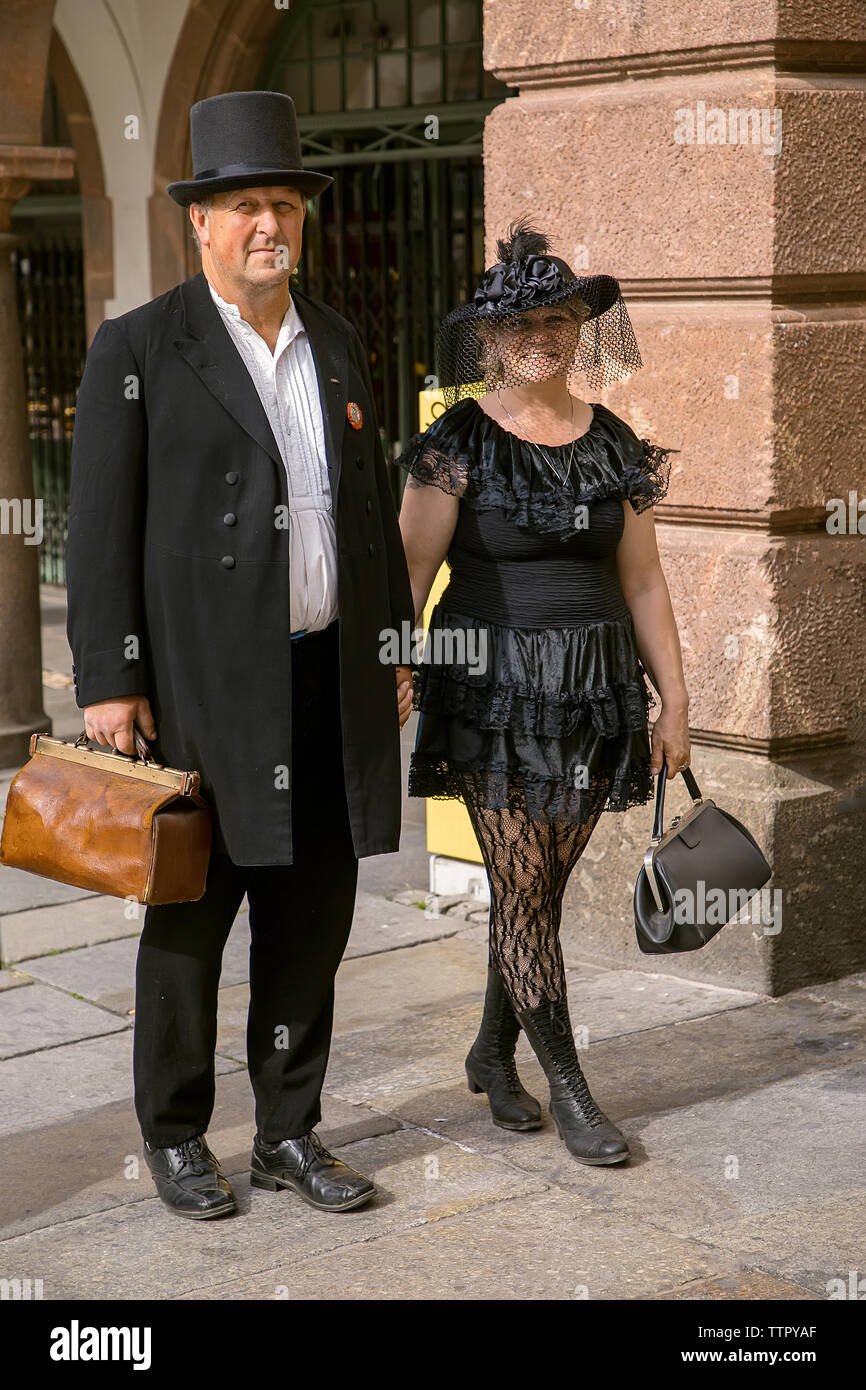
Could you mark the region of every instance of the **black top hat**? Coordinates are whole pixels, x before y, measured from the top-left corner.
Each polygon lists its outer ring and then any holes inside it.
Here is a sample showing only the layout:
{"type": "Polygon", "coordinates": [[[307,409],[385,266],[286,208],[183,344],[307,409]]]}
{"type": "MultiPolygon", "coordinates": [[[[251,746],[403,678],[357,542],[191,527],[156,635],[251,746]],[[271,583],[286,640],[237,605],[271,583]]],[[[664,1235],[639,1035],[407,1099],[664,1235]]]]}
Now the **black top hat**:
{"type": "Polygon", "coordinates": [[[267,91],[240,91],[220,94],[195,103],[190,110],[190,136],[194,176],[191,181],[178,181],[167,185],[167,191],[175,202],[187,207],[202,195],[242,187],[284,185],[297,188],[307,196],[316,196],[335,181],[331,176],[303,169],[294,103],[287,94],[267,91]]]}

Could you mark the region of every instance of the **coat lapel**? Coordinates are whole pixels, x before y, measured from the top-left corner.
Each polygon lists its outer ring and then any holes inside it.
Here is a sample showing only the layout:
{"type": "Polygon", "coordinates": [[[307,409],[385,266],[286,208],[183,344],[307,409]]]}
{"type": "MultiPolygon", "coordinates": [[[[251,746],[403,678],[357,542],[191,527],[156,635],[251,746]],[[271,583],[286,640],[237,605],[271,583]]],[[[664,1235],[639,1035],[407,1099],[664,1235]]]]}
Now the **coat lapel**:
{"type": "MultiPolygon", "coordinates": [[[[190,364],[207,388],[246,432],[268,453],[285,478],[285,468],[265,410],[248,370],[238,353],[213,300],[204,271],[180,285],[184,310],[182,334],[174,340],[174,345],[190,364]]],[[[347,393],[347,347],[315,302],[294,290],[292,296],[307,333],[315,363],[324,427],[328,471],[335,521],[347,393]]]]}

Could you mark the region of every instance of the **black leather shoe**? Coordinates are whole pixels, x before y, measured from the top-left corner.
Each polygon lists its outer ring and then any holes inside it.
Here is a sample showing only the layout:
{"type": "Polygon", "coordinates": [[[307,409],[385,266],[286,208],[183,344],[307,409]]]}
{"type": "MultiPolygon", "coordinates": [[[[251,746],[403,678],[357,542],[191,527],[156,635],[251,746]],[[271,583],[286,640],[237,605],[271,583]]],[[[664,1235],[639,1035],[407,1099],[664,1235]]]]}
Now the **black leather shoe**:
{"type": "Polygon", "coordinates": [[[206,1219],[236,1212],[237,1203],[229,1184],[203,1136],[197,1136],[172,1147],[154,1148],[146,1140],[144,1144],[145,1158],[162,1201],[175,1214],[192,1219],[206,1219]]]}
{"type": "Polygon", "coordinates": [[[550,1110],[559,1134],[569,1151],[578,1161],[592,1165],[606,1165],[620,1162],[629,1157],[629,1146],[623,1134],[602,1112],[591,1095],[576,1052],[567,1001],[563,1000],[518,1013],[518,1017],[550,1083],[550,1110]]]}
{"type": "Polygon", "coordinates": [[[536,1130],[542,1127],[541,1108],[538,1101],[525,1090],[517,1074],[514,1056],[516,1045],[521,1029],[497,970],[489,965],[483,1014],[478,1035],[464,1061],[469,1089],[474,1094],[486,1091],[494,1124],[506,1129],[519,1131],[536,1130]]]}
{"type": "Polygon", "coordinates": [[[373,1182],[329,1153],[313,1130],[302,1136],[286,1139],[275,1145],[266,1145],[257,1133],[254,1140],[250,1169],[251,1186],[275,1192],[282,1188],[292,1188],[308,1202],[320,1210],[343,1211],[355,1208],[369,1200],[376,1190],[373,1182]]]}

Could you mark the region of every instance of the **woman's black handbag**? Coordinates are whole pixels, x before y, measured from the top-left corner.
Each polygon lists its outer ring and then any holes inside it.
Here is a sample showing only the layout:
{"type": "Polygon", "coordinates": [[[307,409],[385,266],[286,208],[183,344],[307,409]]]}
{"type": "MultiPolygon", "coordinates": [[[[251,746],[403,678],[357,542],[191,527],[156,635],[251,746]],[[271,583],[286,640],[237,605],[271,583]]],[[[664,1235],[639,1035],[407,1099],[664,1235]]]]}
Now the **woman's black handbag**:
{"type": "Polygon", "coordinates": [[[673,820],[668,831],[663,834],[663,811],[667,771],[664,761],[657,779],[653,836],[635,885],[634,898],[635,927],[639,949],[645,953],[673,953],[701,949],[768,881],[773,871],[752,835],[740,822],[709,799],[703,799],[690,768],[682,768],[683,778],[693,801],[692,809],[673,820]]]}

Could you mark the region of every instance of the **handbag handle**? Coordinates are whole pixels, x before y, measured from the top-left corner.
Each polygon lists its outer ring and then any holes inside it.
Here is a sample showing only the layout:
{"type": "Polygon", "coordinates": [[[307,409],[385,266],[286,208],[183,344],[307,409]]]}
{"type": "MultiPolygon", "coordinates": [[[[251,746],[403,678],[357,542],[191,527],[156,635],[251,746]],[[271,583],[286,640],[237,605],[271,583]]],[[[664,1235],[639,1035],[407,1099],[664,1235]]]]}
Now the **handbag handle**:
{"type": "MultiPolygon", "coordinates": [[[[151,755],[149,746],[137,726],[133,723],[133,737],[136,753],[130,754],[125,754],[120,749],[113,748],[109,751],[124,759],[134,759],[137,753],[143,763],[156,767],[162,766],[155,762],[151,755]]],[[[74,746],[79,747],[83,744],[90,742],[85,730],[75,741],[74,746]]]]}
{"type": "MultiPolygon", "coordinates": [[[[654,823],[653,821],[652,839],[655,843],[662,838],[663,830],[663,816],[667,771],[666,761],[663,760],[661,768],[657,776],[654,823]]],[[[689,767],[683,767],[680,771],[694,804],[702,802],[702,796],[695,778],[689,767]]]]}

